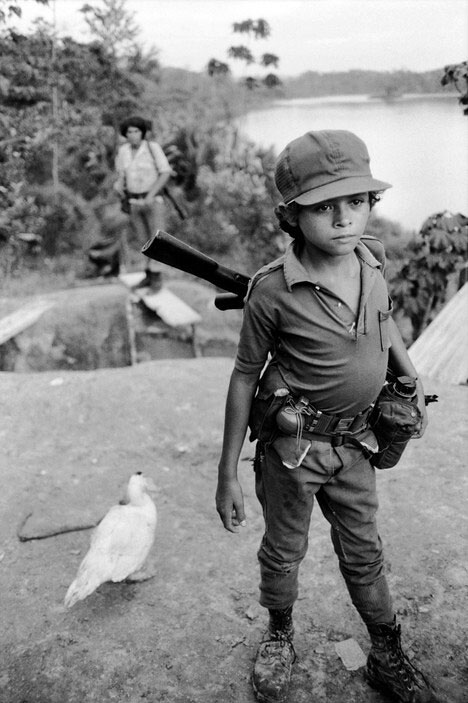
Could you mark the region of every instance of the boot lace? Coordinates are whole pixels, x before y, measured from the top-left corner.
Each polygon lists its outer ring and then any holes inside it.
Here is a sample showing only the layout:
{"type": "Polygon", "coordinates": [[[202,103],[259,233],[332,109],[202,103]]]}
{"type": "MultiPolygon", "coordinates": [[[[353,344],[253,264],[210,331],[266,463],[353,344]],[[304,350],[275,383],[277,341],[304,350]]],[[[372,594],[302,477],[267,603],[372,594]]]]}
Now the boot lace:
{"type": "Polygon", "coordinates": [[[280,656],[281,661],[287,665],[291,652],[293,656],[293,664],[296,660],[296,653],[290,634],[284,631],[268,632],[268,639],[263,643],[262,652],[262,656],[266,658],[272,655],[275,656],[280,656]]]}
{"type": "Polygon", "coordinates": [[[401,644],[401,626],[398,624],[390,635],[386,635],[386,639],[389,651],[389,659],[392,665],[395,669],[409,691],[413,690],[414,685],[421,689],[418,679],[419,676],[427,687],[429,685],[427,680],[423,673],[414,665],[402,649],[401,644]]]}

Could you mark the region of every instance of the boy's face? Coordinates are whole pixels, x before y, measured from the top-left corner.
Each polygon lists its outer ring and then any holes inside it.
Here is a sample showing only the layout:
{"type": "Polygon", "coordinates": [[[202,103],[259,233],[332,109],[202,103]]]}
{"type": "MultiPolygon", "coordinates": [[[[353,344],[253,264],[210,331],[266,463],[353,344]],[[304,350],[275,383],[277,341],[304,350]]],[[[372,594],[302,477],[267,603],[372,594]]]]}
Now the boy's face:
{"type": "Polygon", "coordinates": [[[335,198],[313,205],[300,207],[297,216],[297,223],[303,234],[306,248],[312,251],[317,250],[330,256],[342,256],[353,252],[364,233],[370,212],[369,195],[368,192],[335,198]]]}

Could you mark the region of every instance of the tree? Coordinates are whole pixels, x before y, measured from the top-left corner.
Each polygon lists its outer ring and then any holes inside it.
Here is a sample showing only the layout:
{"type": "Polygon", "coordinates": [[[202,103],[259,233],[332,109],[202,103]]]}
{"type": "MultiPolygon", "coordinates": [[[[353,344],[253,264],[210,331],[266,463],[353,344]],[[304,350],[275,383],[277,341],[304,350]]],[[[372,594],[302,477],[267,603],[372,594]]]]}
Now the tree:
{"type": "Polygon", "coordinates": [[[139,33],[139,28],[134,24],[133,13],[129,13],[125,8],[125,0],[101,0],[103,7],[89,4],[85,4],[80,10],[83,14],[86,22],[92,34],[114,59],[123,54],[129,49],[134,47],[133,41],[139,33]]]}
{"type": "Polygon", "coordinates": [[[0,97],[2,136],[0,144],[0,243],[4,241],[3,251],[25,231],[43,235],[43,248],[50,254],[80,246],[75,215],[78,201],[94,199],[98,193],[105,194],[110,185],[115,132],[102,124],[102,116],[106,111],[114,120],[120,116],[116,106],[116,98],[128,105],[132,99],[134,105],[141,92],[141,85],[122,67],[118,65],[107,48],[97,41],[83,45],[70,38],[56,39],[50,26],[40,21],[32,34],[23,35],[10,28],[0,33],[0,97]],[[58,108],[54,115],[54,87],[59,97],[58,108]]]}
{"type": "Polygon", "coordinates": [[[126,70],[132,73],[140,74],[157,82],[160,80],[160,71],[161,67],[158,57],[158,50],[153,47],[146,52],[141,47],[136,44],[133,44],[126,59],[126,70]]]}
{"type": "MultiPolygon", "coordinates": [[[[444,68],[444,74],[441,80],[441,84],[445,86],[452,83],[460,94],[459,103],[463,105],[468,106],[468,62],[465,61],[458,64],[449,65],[444,68]]],[[[464,115],[468,115],[468,107],[464,108],[464,115]]]]}
{"type": "MultiPolygon", "coordinates": [[[[15,17],[20,18],[22,14],[21,8],[19,4],[19,0],[0,0],[0,24],[6,24],[8,20],[15,17]]],[[[36,0],[36,2],[44,5],[48,5],[49,0],[36,0]]]]}
{"type": "Polygon", "coordinates": [[[133,14],[128,12],[125,7],[125,0],[101,0],[102,6],[86,4],[80,9],[83,14],[92,34],[96,39],[95,44],[97,51],[101,52],[103,62],[107,64],[107,80],[101,98],[104,104],[103,119],[105,123],[109,125],[109,117],[115,133],[114,148],[117,148],[118,126],[122,119],[122,110],[118,108],[124,103],[140,94],[141,90],[125,69],[136,63],[142,65],[147,59],[150,63],[145,68],[149,68],[154,57],[136,53],[136,45],[134,41],[140,30],[134,23],[133,14]]]}
{"type": "Polygon", "coordinates": [[[207,67],[207,71],[209,76],[226,75],[230,70],[228,65],[216,59],[212,58],[208,63],[207,67]]]}
{"type": "MultiPolygon", "coordinates": [[[[277,68],[279,59],[276,55],[269,53],[264,53],[257,61],[250,48],[244,45],[238,45],[229,47],[227,52],[229,57],[235,60],[240,60],[245,62],[247,66],[256,64],[266,68],[270,66],[277,68]]],[[[265,39],[269,37],[271,33],[270,27],[267,21],[261,18],[256,20],[248,19],[241,22],[237,22],[232,25],[233,33],[245,34],[256,39],[265,39]]],[[[207,68],[209,76],[226,74],[229,70],[229,67],[216,59],[211,59],[208,64],[207,68]]],[[[274,74],[270,73],[261,82],[268,88],[273,88],[278,87],[281,83],[280,79],[274,74]]],[[[252,90],[260,85],[259,80],[253,76],[249,76],[244,79],[245,86],[250,90],[252,90]]]]}

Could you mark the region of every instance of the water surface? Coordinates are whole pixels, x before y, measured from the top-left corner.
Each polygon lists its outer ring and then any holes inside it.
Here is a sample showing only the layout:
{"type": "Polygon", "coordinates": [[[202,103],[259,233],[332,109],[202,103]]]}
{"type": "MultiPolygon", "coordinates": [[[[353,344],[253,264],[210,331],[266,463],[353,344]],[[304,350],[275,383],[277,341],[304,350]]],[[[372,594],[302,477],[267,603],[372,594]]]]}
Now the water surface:
{"type": "Polygon", "coordinates": [[[379,213],[399,222],[407,228],[418,229],[429,215],[446,210],[468,214],[468,117],[464,116],[456,95],[424,96],[405,96],[392,102],[353,95],[278,101],[268,109],[249,113],[239,121],[240,128],[252,140],[264,146],[274,146],[277,153],[292,139],[310,130],[331,129],[347,129],[354,132],[366,142],[371,156],[371,168],[375,177],[391,183],[394,187],[387,191],[377,207],[379,213]]]}

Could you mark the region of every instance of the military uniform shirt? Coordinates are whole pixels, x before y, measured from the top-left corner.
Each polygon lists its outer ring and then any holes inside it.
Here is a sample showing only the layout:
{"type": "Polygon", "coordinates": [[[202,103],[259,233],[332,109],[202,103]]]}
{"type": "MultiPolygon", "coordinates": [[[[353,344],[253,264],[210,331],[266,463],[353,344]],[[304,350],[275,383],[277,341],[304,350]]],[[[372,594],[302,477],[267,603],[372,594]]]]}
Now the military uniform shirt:
{"type": "Polygon", "coordinates": [[[361,266],[361,290],[357,317],[344,301],[331,291],[313,281],[295,253],[292,243],[282,258],[260,270],[253,279],[253,285],[245,305],[243,321],[235,364],[236,369],[245,373],[260,373],[270,353],[286,384],[294,395],[305,395],[320,411],[350,417],[369,406],[377,397],[385,380],[388,358],[391,305],[380,263],[361,241],[355,250],[361,266]]]}

